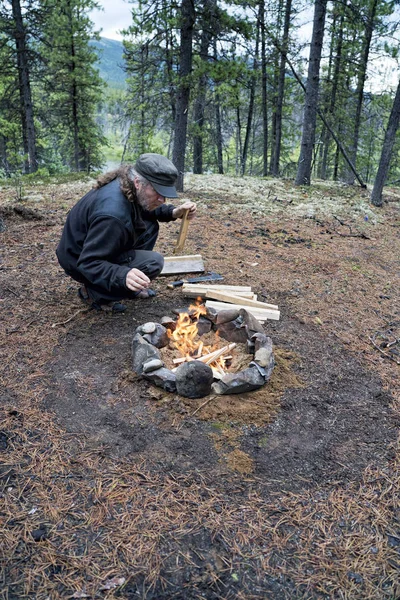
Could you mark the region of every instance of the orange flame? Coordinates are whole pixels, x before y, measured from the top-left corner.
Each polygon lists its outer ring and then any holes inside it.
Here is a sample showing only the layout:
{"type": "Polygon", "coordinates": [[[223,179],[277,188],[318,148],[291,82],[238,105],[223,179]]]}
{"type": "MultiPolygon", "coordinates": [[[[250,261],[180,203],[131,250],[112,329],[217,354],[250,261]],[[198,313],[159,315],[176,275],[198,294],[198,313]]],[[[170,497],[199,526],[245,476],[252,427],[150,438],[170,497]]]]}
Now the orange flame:
{"type": "MultiPolygon", "coordinates": [[[[201,302],[201,298],[197,298],[196,305],[189,305],[189,313],[179,313],[175,328],[172,332],[168,330],[168,334],[176,349],[180,352],[181,356],[190,360],[203,355],[210,353],[217,348],[217,343],[213,346],[205,346],[203,341],[198,338],[198,322],[201,315],[205,315],[207,311],[205,307],[201,302]]],[[[224,356],[222,356],[213,363],[217,370],[226,368],[224,356]]],[[[218,336],[217,332],[215,335],[218,336]]]]}

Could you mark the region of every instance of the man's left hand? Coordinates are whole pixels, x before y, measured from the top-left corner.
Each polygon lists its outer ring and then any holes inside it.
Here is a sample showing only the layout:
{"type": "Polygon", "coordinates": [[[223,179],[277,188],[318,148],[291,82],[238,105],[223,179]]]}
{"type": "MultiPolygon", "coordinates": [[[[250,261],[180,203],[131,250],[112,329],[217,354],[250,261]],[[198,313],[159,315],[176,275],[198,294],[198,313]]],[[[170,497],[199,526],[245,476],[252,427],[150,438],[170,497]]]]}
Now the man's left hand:
{"type": "Polygon", "coordinates": [[[195,216],[196,215],[197,207],[195,203],[190,201],[186,201],[178,207],[173,210],[172,215],[174,219],[182,218],[184,215],[186,210],[188,210],[188,220],[192,220],[195,216]]]}

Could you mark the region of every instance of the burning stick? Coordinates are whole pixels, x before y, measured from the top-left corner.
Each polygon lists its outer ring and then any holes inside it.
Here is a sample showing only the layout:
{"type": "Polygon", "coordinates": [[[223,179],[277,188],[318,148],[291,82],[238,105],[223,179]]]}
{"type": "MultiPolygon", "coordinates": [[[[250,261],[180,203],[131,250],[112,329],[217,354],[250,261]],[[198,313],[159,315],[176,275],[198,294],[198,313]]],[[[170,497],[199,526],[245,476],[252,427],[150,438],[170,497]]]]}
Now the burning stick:
{"type": "Polygon", "coordinates": [[[219,358],[224,354],[228,353],[229,352],[235,347],[236,347],[236,343],[232,343],[220,349],[209,354],[199,358],[198,360],[200,360],[206,364],[209,364],[213,362],[219,358]]]}
{"type": "Polygon", "coordinates": [[[205,364],[209,364],[219,358],[225,354],[230,352],[235,346],[236,348],[236,343],[232,343],[220,349],[207,354],[206,355],[193,357],[192,356],[180,357],[173,360],[174,364],[180,364],[184,362],[194,360],[198,360],[205,363],[205,364]]]}
{"type": "MultiPolygon", "coordinates": [[[[198,360],[204,363],[209,365],[215,361],[219,358],[224,358],[223,355],[229,353],[235,346],[236,348],[236,343],[232,343],[220,349],[212,352],[203,356],[197,357],[193,357],[189,356],[173,359],[174,364],[180,364],[188,361],[198,360]]],[[[172,372],[176,371],[177,367],[175,367],[172,372]]],[[[221,371],[222,374],[222,368],[221,371]]]]}

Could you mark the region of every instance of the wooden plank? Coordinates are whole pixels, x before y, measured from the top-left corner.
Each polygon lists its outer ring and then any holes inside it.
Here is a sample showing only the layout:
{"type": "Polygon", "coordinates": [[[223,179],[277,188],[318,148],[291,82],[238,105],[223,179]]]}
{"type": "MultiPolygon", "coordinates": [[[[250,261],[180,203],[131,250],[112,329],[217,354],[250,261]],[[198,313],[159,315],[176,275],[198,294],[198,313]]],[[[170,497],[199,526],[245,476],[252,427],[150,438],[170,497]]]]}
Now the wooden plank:
{"type": "Polygon", "coordinates": [[[187,235],[189,223],[188,216],[189,213],[189,209],[186,209],[182,218],[181,223],[180,230],[177,242],[175,248],[173,252],[175,254],[178,252],[182,252],[184,247],[187,235]]]}
{"type": "Polygon", "coordinates": [[[195,254],[197,255],[192,255],[172,256],[168,256],[164,257],[164,263],[176,262],[188,260],[198,260],[202,259],[201,255],[199,254],[195,254]]]}
{"type": "Polygon", "coordinates": [[[205,304],[206,307],[213,308],[218,311],[222,310],[233,309],[235,308],[238,309],[242,308],[246,310],[254,316],[261,322],[265,321],[267,319],[276,320],[280,320],[280,312],[276,310],[269,310],[252,307],[245,305],[230,304],[211,300],[207,300],[205,304]]]}
{"type": "Polygon", "coordinates": [[[239,296],[242,298],[248,298],[254,300],[258,297],[251,290],[251,288],[240,288],[240,286],[229,286],[217,285],[197,284],[184,283],[182,287],[182,291],[184,295],[190,298],[195,298],[198,296],[205,296],[207,292],[211,290],[216,291],[226,292],[235,296],[239,296]]]}
{"type": "Polygon", "coordinates": [[[205,270],[203,261],[201,255],[187,255],[189,256],[173,257],[165,257],[163,270],[161,271],[160,275],[164,276],[189,273],[201,273],[205,270]]]}
{"type": "Polygon", "coordinates": [[[191,287],[195,288],[200,287],[210,288],[218,290],[223,290],[237,292],[243,292],[247,293],[252,292],[251,286],[237,286],[221,284],[217,284],[212,282],[207,282],[191,283],[188,281],[183,284],[183,287],[191,287]]]}
{"type": "Polygon", "coordinates": [[[229,293],[217,290],[208,290],[206,296],[207,299],[212,299],[224,302],[228,302],[234,304],[239,304],[256,308],[264,309],[268,309],[278,311],[279,309],[278,305],[269,304],[257,301],[252,299],[242,298],[229,293]]]}

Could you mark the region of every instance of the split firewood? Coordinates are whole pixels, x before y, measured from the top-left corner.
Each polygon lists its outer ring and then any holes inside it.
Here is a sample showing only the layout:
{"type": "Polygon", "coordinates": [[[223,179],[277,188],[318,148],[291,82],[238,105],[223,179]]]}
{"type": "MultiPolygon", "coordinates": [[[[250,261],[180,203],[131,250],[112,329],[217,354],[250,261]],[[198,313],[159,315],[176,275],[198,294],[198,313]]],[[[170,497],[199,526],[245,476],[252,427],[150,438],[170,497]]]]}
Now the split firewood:
{"type": "Polygon", "coordinates": [[[177,242],[174,250],[174,254],[178,252],[182,252],[183,250],[187,235],[189,223],[188,217],[189,211],[189,209],[186,209],[182,218],[180,230],[177,242]]]}
{"type": "Polygon", "coordinates": [[[257,295],[252,292],[251,287],[247,286],[231,286],[217,285],[195,284],[188,284],[184,283],[182,287],[183,294],[187,297],[206,297],[207,291],[218,291],[253,300],[257,300],[257,295]]]}
{"type": "Polygon", "coordinates": [[[182,364],[180,363],[196,360],[209,364],[221,357],[225,354],[229,354],[232,349],[236,347],[236,343],[232,343],[227,345],[222,348],[202,356],[196,357],[189,356],[185,357],[180,357],[173,360],[174,364],[182,364]]]}
{"type": "Polygon", "coordinates": [[[228,302],[232,304],[239,304],[243,306],[249,306],[255,308],[278,311],[279,307],[276,305],[261,302],[246,298],[242,298],[228,292],[216,290],[209,289],[206,294],[206,299],[212,299],[224,302],[228,302]]]}
{"type": "Polygon", "coordinates": [[[222,310],[237,309],[244,309],[255,317],[260,323],[264,323],[268,319],[275,320],[279,320],[280,316],[280,312],[275,310],[266,309],[262,309],[248,306],[241,304],[230,304],[211,300],[207,300],[205,304],[206,308],[212,308],[218,312],[222,310]]]}

